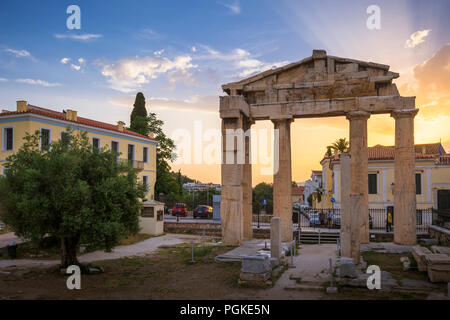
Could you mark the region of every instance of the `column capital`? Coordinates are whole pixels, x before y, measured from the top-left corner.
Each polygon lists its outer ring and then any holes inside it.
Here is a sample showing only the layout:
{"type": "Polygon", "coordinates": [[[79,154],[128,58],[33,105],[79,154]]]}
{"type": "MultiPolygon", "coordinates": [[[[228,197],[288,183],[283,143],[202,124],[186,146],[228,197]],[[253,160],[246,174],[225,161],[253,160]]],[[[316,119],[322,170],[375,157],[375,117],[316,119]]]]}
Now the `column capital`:
{"type": "Polygon", "coordinates": [[[414,118],[417,114],[419,110],[419,109],[414,108],[412,109],[408,109],[396,110],[392,112],[391,113],[391,117],[395,118],[393,119],[401,118],[405,118],[407,117],[414,118]]]}
{"type": "Polygon", "coordinates": [[[278,122],[278,123],[281,122],[286,122],[290,123],[294,121],[293,117],[291,116],[279,116],[281,117],[271,118],[270,119],[274,124],[278,122]]]}
{"type": "Polygon", "coordinates": [[[360,120],[366,119],[366,120],[370,118],[371,114],[369,112],[356,110],[355,111],[351,111],[347,113],[346,112],[346,116],[347,120],[355,120],[362,119],[360,120]]]}

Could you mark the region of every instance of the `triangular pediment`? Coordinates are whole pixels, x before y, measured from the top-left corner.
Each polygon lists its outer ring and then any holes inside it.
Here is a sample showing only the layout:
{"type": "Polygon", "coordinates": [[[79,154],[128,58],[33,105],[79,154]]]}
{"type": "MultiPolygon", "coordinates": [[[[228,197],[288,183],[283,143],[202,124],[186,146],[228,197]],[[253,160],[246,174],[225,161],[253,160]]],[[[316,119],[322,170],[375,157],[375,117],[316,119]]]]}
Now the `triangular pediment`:
{"type": "Polygon", "coordinates": [[[245,95],[250,103],[282,102],[318,99],[326,99],[362,96],[393,95],[399,94],[392,80],[399,77],[398,73],[389,71],[389,66],[382,64],[332,56],[328,56],[324,50],[314,50],[312,56],[276,69],[271,69],[239,81],[223,85],[222,89],[229,95],[245,95]]]}

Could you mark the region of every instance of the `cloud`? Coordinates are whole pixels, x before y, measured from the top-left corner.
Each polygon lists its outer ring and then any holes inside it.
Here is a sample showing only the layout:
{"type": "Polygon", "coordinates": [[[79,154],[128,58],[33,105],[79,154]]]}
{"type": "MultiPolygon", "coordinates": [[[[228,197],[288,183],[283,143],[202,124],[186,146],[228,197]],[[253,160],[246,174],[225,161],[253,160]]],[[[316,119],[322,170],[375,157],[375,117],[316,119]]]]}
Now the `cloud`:
{"type": "Polygon", "coordinates": [[[74,34],[54,34],[54,37],[58,39],[68,39],[84,41],[88,41],[93,39],[97,39],[103,37],[103,35],[99,34],[78,34],[80,35],[74,34]]]}
{"type": "Polygon", "coordinates": [[[144,84],[149,83],[150,80],[158,78],[161,75],[171,72],[172,78],[176,81],[180,75],[189,76],[189,70],[198,67],[191,63],[191,56],[178,56],[172,60],[164,57],[139,57],[122,59],[112,64],[103,65],[102,72],[103,76],[107,77],[112,89],[124,92],[134,92],[144,84]]]}
{"type": "Polygon", "coordinates": [[[413,33],[410,37],[410,39],[406,40],[406,44],[405,47],[409,48],[413,48],[421,44],[425,41],[424,38],[433,30],[429,29],[424,29],[426,30],[420,30],[413,33]]]}
{"type": "Polygon", "coordinates": [[[194,46],[192,46],[191,50],[192,52],[196,52],[197,50],[198,49],[194,46]]]}
{"type": "MultiPolygon", "coordinates": [[[[78,71],[82,70],[85,65],[86,65],[86,60],[83,58],[81,57],[77,59],[78,63],[79,64],[72,63],[70,64],[70,68],[74,70],[78,71]]],[[[71,61],[71,58],[65,57],[60,60],[60,63],[65,65],[68,64],[69,61],[71,61]]]]}
{"type": "Polygon", "coordinates": [[[7,82],[8,80],[9,79],[3,78],[0,77],[0,82],[7,82]]]}
{"type": "Polygon", "coordinates": [[[420,87],[424,90],[430,90],[437,93],[449,95],[450,91],[450,43],[445,45],[430,58],[421,64],[414,67],[413,71],[415,79],[417,80],[420,87]]]}
{"type": "Polygon", "coordinates": [[[137,39],[154,40],[155,40],[163,38],[163,36],[157,32],[151,29],[142,29],[135,35],[137,39]]]}
{"type": "MultiPolygon", "coordinates": [[[[148,110],[192,110],[205,112],[212,113],[217,113],[219,108],[219,100],[218,96],[202,96],[196,95],[184,100],[174,99],[162,97],[154,97],[146,98],[146,106],[148,110]]],[[[114,97],[109,100],[110,103],[114,104],[119,106],[132,107],[135,99],[135,95],[130,95],[128,96],[114,97]]]]}
{"type": "Polygon", "coordinates": [[[241,13],[241,9],[240,4],[238,0],[236,0],[232,3],[228,3],[218,2],[219,4],[224,6],[230,10],[232,14],[233,14],[237,15],[241,13]]]}
{"type": "Polygon", "coordinates": [[[78,71],[81,69],[81,66],[73,64],[71,64],[71,68],[78,71]]]}
{"type": "Polygon", "coordinates": [[[5,49],[4,50],[4,51],[11,54],[17,58],[27,58],[33,61],[36,61],[36,59],[31,55],[29,51],[25,50],[17,50],[9,48],[5,49]]]}
{"type": "Polygon", "coordinates": [[[33,85],[37,85],[47,87],[52,87],[58,86],[62,85],[58,83],[53,83],[42,80],[26,79],[16,79],[15,81],[19,83],[21,83],[33,85]]]}
{"type": "Polygon", "coordinates": [[[285,65],[289,63],[288,61],[282,61],[268,62],[260,60],[258,56],[253,55],[249,51],[239,48],[234,49],[228,53],[221,53],[208,46],[202,45],[201,48],[207,53],[205,54],[193,57],[196,59],[210,61],[216,60],[221,63],[215,65],[220,69],[224,61],[227,62],[227,70],[233,70],[231,77],[238,78],[247,77],[267,70],[285,65]]]}
{"type": "Polygon", "coordinates": [[[165,49],[160,49],[162,50],[156,51],[154,53],[155,56],[160,56],[164,53],[165,49]]]}

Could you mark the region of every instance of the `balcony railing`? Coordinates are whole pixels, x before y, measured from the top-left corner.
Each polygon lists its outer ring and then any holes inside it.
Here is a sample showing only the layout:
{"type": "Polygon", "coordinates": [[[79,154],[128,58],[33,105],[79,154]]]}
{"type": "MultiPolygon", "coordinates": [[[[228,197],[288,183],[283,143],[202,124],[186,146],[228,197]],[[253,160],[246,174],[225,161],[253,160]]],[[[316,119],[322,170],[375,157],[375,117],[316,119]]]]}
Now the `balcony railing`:
{"type": "Polygon", "coordinates": [[[118,160],[125,163],[128,163],[134,168],[140,171],[144,169],[144,163],[143,161],[135,160],[130,160],[121,158],[121,159],[118,160]]]}

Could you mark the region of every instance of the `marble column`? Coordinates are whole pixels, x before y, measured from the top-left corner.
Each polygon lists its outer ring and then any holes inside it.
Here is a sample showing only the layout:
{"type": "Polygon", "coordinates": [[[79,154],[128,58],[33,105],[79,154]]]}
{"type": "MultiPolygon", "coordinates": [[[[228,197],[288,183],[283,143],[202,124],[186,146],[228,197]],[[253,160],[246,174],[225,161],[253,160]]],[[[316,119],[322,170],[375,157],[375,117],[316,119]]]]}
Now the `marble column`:
{"type": "Polygon", "coordinates": [[[394,202],[394,242],[398,244],[407,245],[412,245],[416,243],[416,199],[415,176],[415,158],[414,135],[414,118],[419,109],[408,109],[393,112],[391,115],[395,120],[395,151],[394,202]]]}
{"type": "Polygon", "coordinates": [[[245,131],[252,125],[245,116],[240,115],[222,119],[222,153],[221,178],[222,185],[221,200],[222,242],[226,245],[240,245],[244,239],[251,239],[252,235],[252,228],[251,221],[252,215],[251,166],[249,162],[250,152],[250,139],[245,137],[245,131]]]}
{"type": "MultiPolygon", "coordinates": [[[[341,254],[342,256],[354,259],[355,263],[358,263],[360,255],[360,237],[359,233],[360,229],[359,219],[360,215],[358,209],[360,205],[355,203],[351,204],[350,193],[350,157],[349,153],[342,153],[340,156],[341,178],[340,189],[341,190],[340,197],[341,209],[340,207],[341,219],[341,254]]],[[[360,201],[359,194],[358,197],[354,197],[353,201],[360,201]]]]}
{"type": "Polygon", "coordinates": [[[283,119],[272,119],[276,131],[274,144],[276,149],[278,145],[278,158],[277,156],[277,152],[274,152],[274,167],[273,190],[273,213],[275,217],[281,217],[282,242],[288,242],[293,240],[292,205],[292,200],[291,196],[292,186],[291,161],[291,150],[290,127],[293,118],[283,119]]]}
{"type": "Polygon", "coordinates": [[[246,133],[244,138],[245,158],[245,162],[243,165],[243,178],[242,182],[243,194],[243,203],[244,207],[243,212],[243,240],[251,240],[253,237],[253,221],[252,198],[252,176],[251,153],[251,132],[250,134],[251,125],[255,123],[247,120],[243,124],[243,128],[246,133]]]}
{"type": "Polygon", "coordinates": [[[363,111],[352,111],[347,114],[347,118],[350,123],[350,153],[351,157],[350,162],[350,194],[360,194],[360,206],[361,211],[359,219],[360,223],[360,243],[369,243],[369,222],[368,199],[368,161],[367,138],[367,121],[370,117],[370,113],[363,111]]]}

